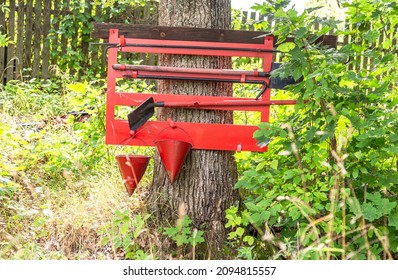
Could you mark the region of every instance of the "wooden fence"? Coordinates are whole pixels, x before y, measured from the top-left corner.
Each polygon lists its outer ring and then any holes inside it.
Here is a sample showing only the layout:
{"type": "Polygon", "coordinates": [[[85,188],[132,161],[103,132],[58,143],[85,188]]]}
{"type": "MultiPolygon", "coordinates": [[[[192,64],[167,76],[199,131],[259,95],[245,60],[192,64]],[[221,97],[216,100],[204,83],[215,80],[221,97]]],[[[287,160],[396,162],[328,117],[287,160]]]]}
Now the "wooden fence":
{"type": "MultiPolygon", "coordinates": [[[[138,5],[118,4],[118,1],[106,1],[114,4],[110,7],[99,3],[105,1],[81,0],[0,0],[0,36],[7,36],[10,42],[7,47],[0,47],[0,78],[3,83],[15,79],[48,78],[57,71],[67,72],[72,75],[78,75],[83,76],[104,71],[106,67],[105,46],[89,44],[98,41],[90,36],[94,22],[103,22],[157,25],[157,1],[147,1],[144,6],[138,5]]],[[[251,11],[243,11],[241,15],[241,21],[240,30],[253,30],[253,26],[246,22],[267,21],[271,27],[275,23],[272,16],[265,17],[251,11]]],[[[152,56],[141,56],[140,59],[145,61],[145,64],[153,64],[156,58],[152,56]]],[[[352,35],[341,39],[340,44],[347,44],[353,40],[352,35]]],[[[369,65],[369,61],[363,58],[362,66],[369,65]]],[[[377,44],[386,40],[384,33],[377,44]]],[[[313,26],[315,32],[322,26],[313,26]]],[[[397,43],[394,38],[392,43],[397,43]]]]}
{"type": "Polygon", "coordinates": [[[105,67],[104,46],[89,44],[93,41],[90,36],[93,21],[118,22],[142,24],[157,24],[157,1],[147,2],[145,6],[138,5],[134,6],[125,4],[122,6],[115,1],[112,7],[94,3],[103,1],[81,0],[0,0],[0,35],[7,37],[10,42],[7,47],[0,47],[0,75],[3,83],[14,79],[49,78],[53,71],[57,70],[70,72],[70,74],[82,74],[91,65],[105,67]]]}

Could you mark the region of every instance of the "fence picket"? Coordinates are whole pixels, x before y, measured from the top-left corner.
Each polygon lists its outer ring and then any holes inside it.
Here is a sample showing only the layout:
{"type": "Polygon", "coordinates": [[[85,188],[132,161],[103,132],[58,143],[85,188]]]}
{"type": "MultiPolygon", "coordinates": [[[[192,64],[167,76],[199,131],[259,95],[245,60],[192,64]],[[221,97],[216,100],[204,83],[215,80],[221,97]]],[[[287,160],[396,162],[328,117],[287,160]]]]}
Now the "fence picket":
{"type": "MultiPolygon", "coordinates": [[[[0,47],[0,71],[1,83],[4,83],[5,79],[4,75],[5,63],[6,56],[4,55],[6,54],[5,49],[4,47],[0,47]]],[[[5,11],[4,13],[1,9],[0,12],[0,34],[6,34],[6,18],[5,11]]],[[[3,3],[4,1],[0,2],[3,3]]]]}
{"type": "Polygon", "coordinates": [[[51,20],[51,0],[44,0],[43,15],[43,26],[42,30],[43,34],[43,39],[42,60],[42,78],[47,79],[49,78],[50,56],[50,40],[49,35],[51,20]]]}
{"type": "Polygon", "coordinates": [[[42,1],[40,0],[36,0],[34,8],[34,21],[33,26],[34,30],[33,51],[34,58],[33,59],[32,76],[34,77],[38,77],[40,76],[41,54],[42,32],[41,33],[42,21],[42,1]]]}
{"type": "MultiPolygon", "coordinates": [[[[10,43],[7,47],[7,58],[5,62],[6,66],[6,77],[7,81],[12,80],[14,77],[14,69],[13,64],[15,61],[15,47],[14,43],[10,43]]],[[[15,0],[10,0],[10,8],[8,22],[8,35],[10,39],[12,42],[15,40],[15,13],[16,11],[15,0]]]]}
{"type": "Polygon", "coordinates": [[[24,9],[25,9],[23,0],[19,0],[18,2],[17,15],[18,16],[17,23],[17,35],[16,46],[16,50],[15,57],[16,55],[15,68],[15,78],[18,79],[20,78],[22,74],[23,64],[23,52],[24,44],[23,40],[24,24],[24,9]]]}
{"type": "Polygon", "coordinates": [[[29,73],[31,73],[32,63],[32,48],[33,28],[32,30],[33,22],[33,0],[29,0],[27,1],[26,2],[26,19],[24,29],[24,45],[23,64],[23,68],[26,69],[30,69],[29,73]]]}

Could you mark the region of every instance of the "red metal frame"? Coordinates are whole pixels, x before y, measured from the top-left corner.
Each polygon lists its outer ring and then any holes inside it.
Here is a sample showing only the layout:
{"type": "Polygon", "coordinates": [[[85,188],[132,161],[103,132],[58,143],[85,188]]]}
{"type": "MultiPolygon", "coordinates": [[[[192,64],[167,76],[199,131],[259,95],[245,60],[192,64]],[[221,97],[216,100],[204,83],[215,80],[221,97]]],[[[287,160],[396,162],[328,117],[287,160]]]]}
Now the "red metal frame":
{"type": "MultiPolygon", "coordinates": [[[[148,146],[155,146],[154,141],[166,139],[185,141],[192,144],[192,149],[243,151],[266,151],[268,147],[259,147],[252,135],[259,127],[249,125],[215,124],[194,123],[166,121],[149,121],[134,132],[130,132],[127,120],[115,119],[115,106],[137,106],[149,97],[153,97],[155,101],[176,102],[201,102],[206,103],[230,100],[253,100],[248,98],[242,98],[218,96],[193,96],[164,94],[136,93],[116,92],[116,79],[125,77],[126,73],[133,75],[132,70],[116,70],[112,67],[118,63],[117,58],[119,52],[129,52],[210,56],[257,57],[262,59],[263,65],[262,72],[270,73],[273,56],[273,37],[264,37],[264,45],[252,44],[229,43],[215,42],[202,42],[139,39],[119,37],[117,29],[111,29],[109,33],[109,43],[119,46],[108,49],[108,70],[107,81],[108,85],[106,111],[106,143],[117,145],[148,146]]],[[[261,113],[261,122],[269,122],[270,105],[264,106],[233,106],[234,111],[256,111],[261,113]]],[[[223,75],[230,77],[221,71],[219,75],[212,70],[208,73],[196,73],[201,77],[219,77],[223,75]]],[[[262,101],[270,101],[270,90],[268,87],[262,96],[262,101]]],[[[232,110],[231,107],[214,107],[210,109],[225,110],[232,110]]],[[[188,78],[193,76],[189,69],[187,74],[178,72],[188,78]]],[[[268,77],[255,77],[265,82],[269,83],[268,77]]],[[[167,71],[163,72],[174,76],[177,72],[172,73],[167,71]]],[[[241,76],[243,83],[248,76],[241,76]]],[[[157,76],[164,73],[156,71],[157,76]]]]}

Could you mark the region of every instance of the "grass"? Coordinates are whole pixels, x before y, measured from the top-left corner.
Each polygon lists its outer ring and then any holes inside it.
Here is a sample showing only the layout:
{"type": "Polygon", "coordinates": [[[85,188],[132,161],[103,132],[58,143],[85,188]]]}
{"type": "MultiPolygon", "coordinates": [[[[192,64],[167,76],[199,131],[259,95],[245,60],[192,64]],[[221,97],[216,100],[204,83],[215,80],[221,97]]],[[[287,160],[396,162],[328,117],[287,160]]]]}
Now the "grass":
{"type": "MultiPolygon", "coordinates": [[[[118,153],[124,153],[126,149],[105,146],[101,138],[93,149],[87,139],[94,135],[85,135],[84,127],[96,127],[100,121],[100,114],[94,115],[84,123],[78,123],[67,116],[66,112],[71,109],[69,97],[75,94],[67,91],[66,83],[56,84],[49,82],[31,81],[30,83],[14,82],[0,89],[0,117],[2,121],[0,128],[0,152],[1,156],[0,175],[2,179],[1,189],[7,190],[7,194],[0,192],[0,259],[113,259],[122,258],[123,254],[114,252],[110,245],[100,245],[103,234],[100,229],[113,222],[116,210],[126,210],[133,216],[142,206],[142,197],[146,191],[140,186],[132,197],[128,196],[123,185],[114,155],[118,153]],[[50,92],[40,91],[41,87],[53,87],[50,92]]],[[[150,178],[143,178],[142,185],[148,184],[150,178]]],[[[101,95],[95,102],[103,103],[101,95]]]]}

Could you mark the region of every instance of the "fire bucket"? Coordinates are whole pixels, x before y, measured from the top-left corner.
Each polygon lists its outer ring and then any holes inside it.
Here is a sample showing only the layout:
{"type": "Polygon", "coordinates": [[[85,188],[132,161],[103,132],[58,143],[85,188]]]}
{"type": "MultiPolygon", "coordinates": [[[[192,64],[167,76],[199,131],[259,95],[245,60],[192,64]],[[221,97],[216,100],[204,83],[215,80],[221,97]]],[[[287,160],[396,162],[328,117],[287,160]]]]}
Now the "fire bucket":
{"type": "Polygon", "coordinates": [[[155,141],[155,144],[159,153],[164,166],[166,171],[169,178],[172,183],[176,180],[184,161],[190,150],[192,146],[190,143],[184,141],[174,140],[164,139],[166,140],[161,140],[155,141]]]}
{"type": "Polygon", "coordinates": [[[132,195],[138,184],[143,176],[145,172],[150,159],[150,156],[132,155],[117,155],[116,160],[118,161],[119,167],[122,177],[124,181],[124,184],[130,197],[132,195]]]}

